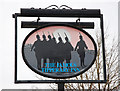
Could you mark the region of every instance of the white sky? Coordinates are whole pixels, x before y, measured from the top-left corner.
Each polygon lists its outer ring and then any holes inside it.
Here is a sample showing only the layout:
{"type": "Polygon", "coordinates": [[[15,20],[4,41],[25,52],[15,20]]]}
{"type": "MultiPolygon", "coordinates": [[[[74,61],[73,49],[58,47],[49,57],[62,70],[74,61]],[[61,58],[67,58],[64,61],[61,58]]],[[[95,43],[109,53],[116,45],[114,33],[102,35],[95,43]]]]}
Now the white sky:
{"type": "MultiPolygon", "coordinates": [[[[117,38],[118,28],[118,8],[117,3],[118,5],[118,0],[86,0],[82,1],[78,0],[41,0],[18,0],[20,1],[14,0],[0,0],[0,29],[1,27],[0,36],[1,45],[0,48],[1,52],[0,53],[1,60],[0,61],[0,89],[8,89],[12,88],[17,89],[31,89],[33,85],[38,87],[39,88],[44,88],[48,85],[44,84],[45,85],[41,84],[36,85],[34,84],[14,84],[14,34],[15,36],[14,29],[14,19],[12,18],[12,14],[19,12],[20,12],[20,8],[32,8],[30,7],[39,8],[46,8],[47,6],[54,5],[60,6],[63,5],[67,5],[73,8],[74,9],[79,9],[83,8],[92,9],[101,9],[101,12],[104,16],[104,22],[105,30],[108,26],[108,32],[111,37],[110,41],[115,35],[117,38]]],[[[30,79],[30,77],[32,78],[36,76],[36,74],[29,69],[27,67],[23,62],[22,64],[23,66],[19,65],[22,67],[24,67],[24,68],[21,72],[21,74],[26,72],[27,70],[30,74],[31,72],[31,76],[22,76],[30,79]]],[[[44,21],[44,18],[43,19],[44,21]]]]}

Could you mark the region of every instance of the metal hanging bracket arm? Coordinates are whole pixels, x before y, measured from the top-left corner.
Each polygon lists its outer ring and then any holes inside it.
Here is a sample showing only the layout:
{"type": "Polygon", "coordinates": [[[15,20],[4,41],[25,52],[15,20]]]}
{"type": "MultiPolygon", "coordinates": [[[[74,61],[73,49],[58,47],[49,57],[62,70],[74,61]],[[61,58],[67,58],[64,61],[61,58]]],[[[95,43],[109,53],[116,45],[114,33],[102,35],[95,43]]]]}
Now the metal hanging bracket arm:
{"type": "Polygon", "coordinates": [[[39,25],[39,27],[45,25],[50,24],[54,24],[59,23],[63,24],[67,23],[65,24],[70,24],[76,26],[77,28],[80,24],[81,28],[92,29],[94,29],[94,22],[78,22],[80,23],[72,22],[38,22],[26,21],[22,21],[21,24],[21,28],[37,28],[39,25]]]}
{"type": "MultiPolygon", "coordinates": [[[[21,8],[21,9],[20,13],[16,13],[17,16],[22,17],[84,17],[88,18],[86,17],[91,18],[92,17],[96,18],[100,18],[101,12],[100,14],[100,9],[43,9],[39,8],[41,9],[37,9],[31,8],[33,9],[29,8],[21,8]]],[[[13,17],[14,19],[14,14],[13,17]]]]}

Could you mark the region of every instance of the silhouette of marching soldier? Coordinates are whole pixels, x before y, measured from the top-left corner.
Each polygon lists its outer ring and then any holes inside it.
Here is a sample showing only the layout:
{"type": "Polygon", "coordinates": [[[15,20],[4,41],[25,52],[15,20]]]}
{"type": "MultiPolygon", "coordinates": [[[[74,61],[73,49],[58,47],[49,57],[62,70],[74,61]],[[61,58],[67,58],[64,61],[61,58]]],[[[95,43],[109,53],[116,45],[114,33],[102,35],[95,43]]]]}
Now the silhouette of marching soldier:
{"type": "Polygon", "coordinates": [[[52,39],[50,34],[49,33],[48,31],[49,36],[48,34],[48,40],[49,38],[48,43],[48,53],[49,63],[53,63],[54,57],[54,55],[57,55],[55,54],[54,53],[56,49],[55,45],[56,47],[56,41],[52,39]]]}
{"type": "Polygon", "coordinates": [[[52,52],[53,50],[52,57],[53,63],[56,63],[56,67],[57,65],[58,58],[57,55],[57,51],[58,53],[57,48],[57,44],[55,36],[53,34],[52,32],[53,39],[52,37],[53,42],[52,46],[53,46],[52,52]]]}
{"type": "Polygon", "coordinates": [[[88,49],[87,45],[86,44],[85,41],[83,39],[82,35],[80,34],[79,38],[80,38],[80,41],[79,42],[77,42],[77,45],[76,44],[75,51],[77,50],[78,53],[81,60],[81,65],[82,67],[86,65],[84,64],[84,58],[85,58],[85,48],[88,49]],[[78,48],[78,49],[77,49],[78,48]]]}
{"type": "MultiPolygon", "coordinates": [[[[73,51],[73,47],[69,41],[69,40],[67,36],[66,33],[64,33],[66,37],[65,37],[65,40],[66,40],[65,44],[64,44],[64,58],[65,58],[67,64],[68,63],[69,64],[71,59],[71,51],[73,51]]],[[[70,66],[68,65],[68,66],[70,66]]],[[[69,67],[68,68],[69,68],[69,67]]]]}
{"type": "MultiPolygon", "coordinates": [[[[57,50],[58,62],[59,63],[63,64],[64,58],[64,44],[62,39],[59,33],[58,32],[59,37],[58,38],[59,42],[57,44],[57,50]]],[[[63,68],[63,67],[62,66],[62,68],[63,68]]]]}
{"type": "Polygon", "coordinates": [[[48,51],[48,42],[44,33],[43,31],[42,39],[43,37],[42,45],[43,45],[42,49],[42,53],[43,63],[43,68],[45,68],[45,63],[47,62],[48,54],[49,56],[48,51]]]}
{"type": "Polygon", "coordinates": [[[41,69],[41,63],[42,55],[41,57],[42,51],[41,50],[41,46],[40,46],[42,42],[40,39],[40,37],[37,33],[36,37],[37,39],[34,43],[31,48],[31,52],[34,48],[36,58],[37,60],[37,68],[40,69],[41,69]]]}

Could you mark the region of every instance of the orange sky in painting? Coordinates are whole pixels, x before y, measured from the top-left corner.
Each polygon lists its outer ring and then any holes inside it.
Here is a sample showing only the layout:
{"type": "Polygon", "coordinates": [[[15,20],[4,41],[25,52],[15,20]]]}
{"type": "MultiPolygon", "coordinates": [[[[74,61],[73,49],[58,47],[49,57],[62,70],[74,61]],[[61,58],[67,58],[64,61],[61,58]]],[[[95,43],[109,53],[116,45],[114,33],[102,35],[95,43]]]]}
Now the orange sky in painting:
{"type": "Polygon", "coordinates": [[[70,43],[71,41],[72,47],[73,45],[74,49],[78,41],[80,41],[79,36],[79,31],[83,37],[83,39],[88,47],[89,50],[94,50],[94,46],[91,40],[87,35],[80,31],[76,29],[70,27],[64,26],[51,26],[44,28],[40,29],[35,32],[27,39],[26,44],[33,44],[36,39],[36,34],[39,34],[42,41],[42,36],[44,31],[45,34],[47,38],[48,34],[48,31],[52,37],[52,33],[53,33],[58,29],[62,29],[66,31],[70,34],[71,38],[70,43]]]}

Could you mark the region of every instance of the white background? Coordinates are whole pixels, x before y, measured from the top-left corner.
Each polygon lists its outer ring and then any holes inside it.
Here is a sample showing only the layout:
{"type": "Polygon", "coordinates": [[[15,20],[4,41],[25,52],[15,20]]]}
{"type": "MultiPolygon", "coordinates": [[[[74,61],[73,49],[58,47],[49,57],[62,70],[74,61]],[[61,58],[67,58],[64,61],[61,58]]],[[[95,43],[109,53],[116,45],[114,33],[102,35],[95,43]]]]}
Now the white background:
{"type": "MultiPolygon", "coordinates": [[[[85,1],[77,0],[18,0],[20,1],[14,0],[0,0],[0,44],[1,42],[0,47],[0,89],[30,89],[34,86],[33,85],[38,87],[39,89],[43,88],[42,89],[46,88],[46,86],[49,88],[47,85],[48,84],[14,84],[14,39],[15,41],[14,36],[15,35],[14,28],[14,19],[12,18],[12,14],[21,12],[20,11],[20,8],[32,8],[30,7],[39,8],[46,8],[47,6],[54,5],[60,6],[63,5],[67,5],[73,8],[74,9],[79,9],[83,8],[92,9],[101,9],[101,12],[104,16],[104,21],[105,29],[108,28],[107,31],[108,31],[110,36],[111,36],[111,39],[109,39],[110,42],[112,38],[116,36],[116,40],[118,36],[118,1],[112,0],[104,1],[106,0],[83,0],[85,1]]],[[[29,70],[26,66],[25,70],[29,70]]],[[[37,74],[33,73],[34,76],[37,74]]]]}

